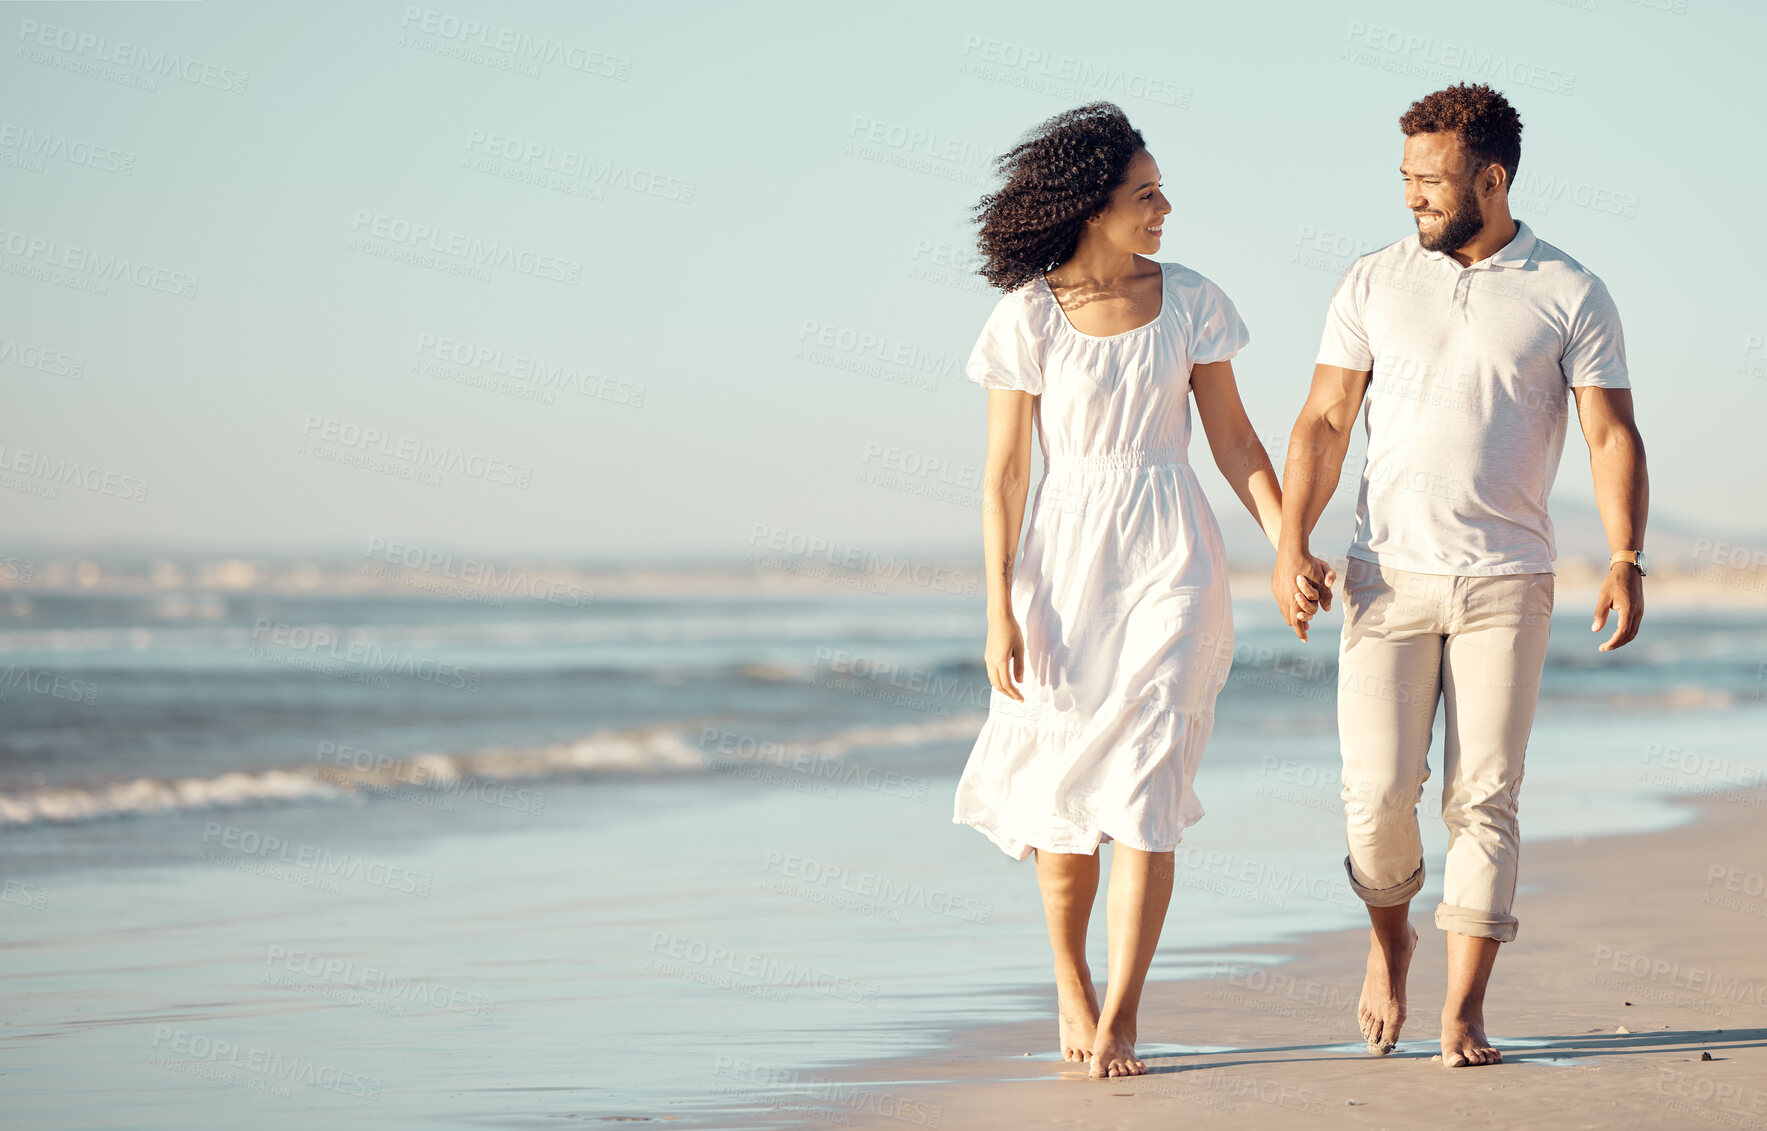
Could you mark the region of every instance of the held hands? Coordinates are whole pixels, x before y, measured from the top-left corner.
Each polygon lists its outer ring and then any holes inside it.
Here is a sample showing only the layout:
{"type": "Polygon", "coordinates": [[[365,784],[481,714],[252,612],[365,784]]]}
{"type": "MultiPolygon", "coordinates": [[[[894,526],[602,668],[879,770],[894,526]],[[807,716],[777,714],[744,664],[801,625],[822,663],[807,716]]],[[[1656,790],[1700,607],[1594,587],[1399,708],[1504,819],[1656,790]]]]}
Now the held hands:
{"type": "Polygon", "coordinates": [[[1338,577],[1326,562],[1305,550],[1280,550],[1272,576],[1272,593],[1285,621],[1303,642],[1307,642],[1309,621],[1320,608],[1331,609],[1332,587],[1338,577]]]}
{"type": "Polygon", "coordinates": [[[1599,632],[1605,626],[1610,610],[1616,610],[1619,614],[1614,634],[1597,648],[1603,652],[1614,650],[1630,642],[1637,634],[1643,615],[1642,576],[1629,562],[1614,563],[1600,586],[1591,632],[1599,632]]]}
{"type": "Polygon", "coordinates": [[[984,658],[985,667],[992,686],[1017,702],[1023,702],[1023,695],[1014,684],[1023,682],[1024,674],[1025,648],[1021,630],[1011,614],[990,615],[984,658]]]}

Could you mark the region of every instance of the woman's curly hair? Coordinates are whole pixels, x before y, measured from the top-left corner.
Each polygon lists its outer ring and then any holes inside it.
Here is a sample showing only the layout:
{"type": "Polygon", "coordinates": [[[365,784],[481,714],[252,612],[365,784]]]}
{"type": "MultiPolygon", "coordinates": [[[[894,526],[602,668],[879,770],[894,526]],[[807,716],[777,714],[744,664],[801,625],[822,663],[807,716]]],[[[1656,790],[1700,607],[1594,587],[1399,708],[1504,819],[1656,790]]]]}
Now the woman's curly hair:
{"type": "Polygon", "coordinates": [[[1116,104],[1100,101],[1073,108],[1044,121],[994,162],[1005,184],[996,192],[982,196],[971,215],[982,226],[976,241],[984,262],[978,273],[1000,290],[1010,291],[1068,258],[1074,252],[1086,219],[1109,205],[1112,193],[1124,183],[1132,157],[1146,146],[1143,137],[1116,104]]]}

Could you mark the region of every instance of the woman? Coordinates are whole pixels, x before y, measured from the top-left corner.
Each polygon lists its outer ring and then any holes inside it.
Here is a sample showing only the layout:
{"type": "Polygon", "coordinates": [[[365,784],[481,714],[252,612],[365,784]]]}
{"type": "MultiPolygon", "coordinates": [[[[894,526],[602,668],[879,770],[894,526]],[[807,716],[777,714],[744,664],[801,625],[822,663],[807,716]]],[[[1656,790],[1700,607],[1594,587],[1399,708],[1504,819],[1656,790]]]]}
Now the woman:
{"type": "Polygon", "coordinates": [[[1170,205],[1142,137],[1117,106],[1102,101],[1059,114],[998,160],[1007,183],[977,205],[984,276],[1003,291],[966,365],[966,375],[990,390],[984,504],[991,707],[956,791],[954,821],[975,826],[1016,860],[1033,854],[1055,960],[1063,1059],[1089,1062],[1092,1078],[1144,1073],[1134,1051],[1138,1001],[1171,895],[1174,848],[1203,811],[1191,788],[1234,649],[1222,535],[1187,456],[1192,393],[1217,466],[1275,547],[1281,520],[1280,484],[1241,404],[1230,360],[1250,338],[1232,303],[1216,284],[1177,262],[1155,261],[1170,205]],[[1108,985],[1101,1011],[1086,962],[1085,940],[1105,841],[1116,841],[1107,897],[1108,985]],[[1033,421],[1046,467],[1031,506],[1020,569],[1013,565],[1027,498],[1033,421]]]}

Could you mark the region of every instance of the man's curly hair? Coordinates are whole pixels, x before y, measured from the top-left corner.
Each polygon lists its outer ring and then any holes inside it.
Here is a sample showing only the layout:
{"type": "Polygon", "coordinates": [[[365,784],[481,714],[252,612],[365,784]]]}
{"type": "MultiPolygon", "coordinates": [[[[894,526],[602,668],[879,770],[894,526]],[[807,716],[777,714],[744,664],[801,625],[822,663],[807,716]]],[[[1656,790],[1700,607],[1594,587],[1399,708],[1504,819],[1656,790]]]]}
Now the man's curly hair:
{"type": "Polygon", "coordinates": [[[994,162],[1005,184],[996,192],[984,195],[972,211],[972,218],[982,225],[976,241],[984,262],[978,273],[1000,290],[1010,291],[1068,258],[1075,251],[1085,220],[1107,206],[1114,191],[1125,182],[1130,161],[1146,142],[1117,105],[1101,101],[1080,106],[1047,119],[994,162]]]}
{"type": "Polygon", "coordinates": [[[1451,132],[1458,134],[1470,166],[1466,171],[1468,176],[1493,163],[1501,165],[1506,170],[1507,184],[1513,184],[1520,157],[1522,124],[1518,114],[1502,94],[1485,84],[1461,83],[1433,92],[1414,102],[1399,119],[1400,128],[1407,137],[1420,133],[1451,132]]]}

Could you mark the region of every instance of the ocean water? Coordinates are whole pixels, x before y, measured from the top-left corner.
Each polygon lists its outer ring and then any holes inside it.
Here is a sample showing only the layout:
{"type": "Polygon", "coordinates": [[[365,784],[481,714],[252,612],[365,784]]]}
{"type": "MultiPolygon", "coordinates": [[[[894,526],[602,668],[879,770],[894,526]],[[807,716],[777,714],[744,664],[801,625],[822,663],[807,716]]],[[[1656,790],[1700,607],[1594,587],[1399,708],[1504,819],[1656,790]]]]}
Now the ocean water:
{"type": "MultiPolygon", "coordinates": [[[[783,1096],[816,1093],[817,1074],[854,1059],[925,1051],[952,1029],[1049,1013],[1047,945],[1032,870],[950,819],[950,793],[988,704],[979,602],[929,593],[807,595],[754,591],[599,598],[588,611],[542,602],[495,607],[415,596],[17,595],[0,622],[0,917],[14,956],[4,1057],[31,1063],[34,1087],[20,1102],[68,1116],[70,1096],[152,1095],[159,1115],[191,1127],[349,1115],[365,1102],[331,1087],[271,1095],[164,1069],[154,1034],[169,1023],[218,1040],[286,1048],[385,1084],[380,1108],[424,1125],[671,1113],[691,1125],[769,1125],[783,1096]],[[161,961],[148,976],[114,959],[124,934],[161,961]],[[83,1077],[94,1062],[119,1066],[97,1090],[83,1077]],[[103,990],[99,1016],[80,994],[103,990]]],[[[1364,921],[1344,881],[1334,715],[1336,618],[1323,616],[1308,646],[1250,600],[1236,605],[1236,658],[1197,787],[1208,814],[1188,835],[1154,977],[1203,977],[1246,958],[1244,946],[1364,921]]],[[[1693,794],[1767,811],[1762,613],[1652,611],[1642,638],[1617,654],[1598,654],[1584,614],[1560,605],[1522,797],[1525,838],[1595,836],[1670,827],[1693,812],[1676,799],[1693,794]]],[[[1426,848],[1439,860],[1438,782],[1425,797],[1426,848]]],[[[1094,970],[1104,972],[1102,911],[1094,922],[1094,970]]]]}
{"type": "MultiPolygon", "coordinates": [[[[494,608],[458,600],[376,596],[16,595],[0,614],[0,829],[51,828],[108,818],[275,803],[323,802],[465,789],[645,774],[663,781],[716,771],[718,764],[840,759],[866,749],[905,769],[945,767],[985,717],[989,689],[978,659],[986,625],[975,599],[933,596],[794,596],[758,591],[740,596],[605,598],[582,610],[539,601],[494,608]]],[[[1543,686],[1542,704],[1599,711],[1760,706],[1764,674],[1757,612],[1653,613],[1646,635],[1622,652],[1601,656],[1579,615],[1560,609],[1543,686]]],[[[1336,620],[1324,616],[1310,645],[1298,643],[1259,601],[1236,604],[1235,668],[1217,709],[1223,741],[1332,732],[1336,620]]]]}

